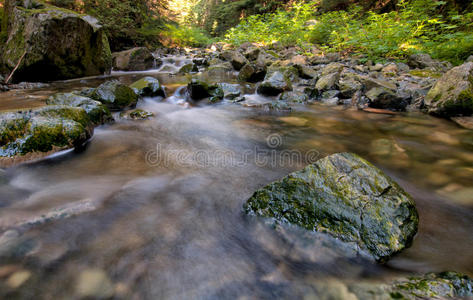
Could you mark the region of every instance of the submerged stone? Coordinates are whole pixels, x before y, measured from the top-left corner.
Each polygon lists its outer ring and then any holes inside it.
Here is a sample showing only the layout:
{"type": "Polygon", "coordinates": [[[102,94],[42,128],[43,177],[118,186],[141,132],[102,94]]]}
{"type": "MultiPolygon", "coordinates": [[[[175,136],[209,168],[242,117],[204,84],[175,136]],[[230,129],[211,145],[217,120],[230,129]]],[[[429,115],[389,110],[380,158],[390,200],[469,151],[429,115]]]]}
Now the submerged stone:
{"type": "Polygon", "coordinates": [[[247,202],[244,207],[246,213],[272,218],[279,222],[295,224],[309,230],[328,233],[346,242],[355,243],[362,249],[366,250],[377,260],[383,262],[410,245],[417,231],[418,221],[418,215],[413,200],[400,186],[378,169],[357,155],[348,153],[332,155],[320,160],[300,171],[292,174],[257,191],[247,202]]]}

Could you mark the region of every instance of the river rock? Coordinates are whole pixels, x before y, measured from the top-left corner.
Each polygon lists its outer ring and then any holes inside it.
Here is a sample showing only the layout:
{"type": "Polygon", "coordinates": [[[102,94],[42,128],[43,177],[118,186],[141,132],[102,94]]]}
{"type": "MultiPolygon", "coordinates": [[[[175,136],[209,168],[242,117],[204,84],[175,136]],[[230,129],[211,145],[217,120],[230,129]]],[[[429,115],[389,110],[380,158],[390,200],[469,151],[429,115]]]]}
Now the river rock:
{"type": "Polygon", "coordinates": [[[408,57],[408,63],[409,67],[413,68],[422,69],[427,69],[425,68],[435,71],[445,71],[452,67],[449,63],[444,63],[437,60],[432,59],[428,54],[421,53],[419,54],[414,54],[408,57]]]}
{"type": "Polygon", "coordinates": [[[285,91],[292,91],[292,85],[290,79],[282,73],[278,71],[271,74],[267,74],[264,81],[260,84],[257,90],[259,94],[270,96],[275,96],[285,91]]]}
{"type": "Polygon", "coordinates": [[[93,99],[99,101],[107,106],[110,110],[120,110],[136,106],[138,100],[138,96],[133,89],[115,80],[116,81],[109,81],[101,85],[94,90],[89,96],[93,99]]]}
{"type": "Polygon", "coordinates": [[[84,109],[88,115],[91,121],[94,125],[98,125],[107,123],[113,121],[113,118],[108,108],[100,102],[84,96],[78,95],[74,93],[59,93],[49,97],[46,102],[49,105],[62,105],[75,107],[79,107],[84,109]]]}
{"type": "Polygon", "coordinates": [[[7,113],[0,114],[0,157],[6,157],[21,156],[29,153],[38,152],[47,152],[53,150],[58,150],[79,147],[90,138],[93,132],[93,124],[85,110],[81,107],[61,106],[46,106],[46,107],[27,112],[7,113]]]}
{"type": "Polygon", "coordinates": [[[138,47],[132,49],[120,52],[113,53],[112,57],[113,59],[113,69],[121,71],[142,71],[152,69],[155,67],[158,67],[162,65],[162,60],[155,60],[152,54],[147,48],[143,47],[138,47]]]}
{"type": "Polygon", "coordinates": [[[13,82],[28,81],[47,81],[97,75],[109,73],[111,69],[111,54],[107,37],[102,27],[98,24],[97,20],[89,16],[82,16],[74,12],[42,3],[32,6],[24,7],[24,2],[10,0],[5,2],[5,14],[8,38],[3,49],[1,70],[5,73],[10,73],[19,62],[19,66],[12,79],[13,82]]]}
{"type": "Polygon", "coordinates": [[[328,233],[346,242],[355,243],[362,249],[366,250],[377,260],[382,262],[410,245],[417,231],[418,221],[418,214],[412,199],[400,186],[378,169],[357,155],[348,153],[332,155],[320,160],[300,171],[292,174],[257,191],[247,202],[244,206],[246,213],[264,217],[273,218],[278,222],[295,224],[309,230],[328,233]]]}
{"type": "Polygon", "coordinates": [[[289,103],[301,103],[299,104],[307,103],[309,100],[309,96],[306,94],[302,92],[292,91],[288,91],[290,92],[284,92],[280,95],[279,100],[282,101],[289,103]]]}
{"type": "Polygon", "coordinates": [[[242,92],[241,93],[241,88],[239,84],[219,83],[218,82],[218,87],[223,91],[224,97],[225,99],[229,99],[232,100],[240,96],[242,92]]]}
{"type": "Polygon", "coordinates": [[[199,71],[197,65],[194,64],[194,63],[190,63],[183,66],[179,69],[178,74],[185,74],[193,72],[195,73],[199,71]]]}
{"type": "Polygon", "coordinates": [[[401,111],[405,111],[407,106],[409,105],[409,98],[405,98],[399,97],[396,93],[389,89],[382,87],[374,87],[367,92],[366,96],[370,101],[369,106],[373,108],[386,109],[396,110],[401,111]]]}
{"type": "Polygon", "coordinates": [[[146,120],[151,118],[155,115],[151,112],[146,111],[139,109],[135,109],[133,110],[121,113],[120,116],[122,118],[132,120],[146,120]]]}
{"type": "Polygon", "coordinates": [[[194,78],[193,78],[187,87],[187,91],[190,98],[197,101],[202,99],[209,98],[209,102],[218,102],[224,98],[224,91],[219,85],[215,84],[210,84],[204,81],[194,78]]]}
{"type": "Polygon", "coordinates": [[[442,76],[428,93],[424,101],[429,113],[445,117],[466,116],[473,114],[473,62],[469,62],[452,69],[442,76]]]}
{"type": "Polygon", "coordinates": [[[165,92],[158,79],[148,76],[137,81],[130,85],[130,87],[134,90],[137,95],[144,97],[159,97],[157,96],[165,97],[165,92]]]}
{"type": "Polygon", "coordinates": [[[247,58],[242,54],[238,51],[228,50],[221,53],[221,58],[231,63],[233,67],[237,71],[241,69],[243,66],[249,62],[247,58]]]}
{"type": "Polygon", "coordinates": [[[264,80],[265,75],[266,77],[266,72],[265,68],[258,65],[249,63],[249,64],[244,65],[241,69],[238,76],[238,80],[246,82],[258,82],[264,80]]]}
{"type": "Polygon", "coordinates": [[[316,86],[316,90],[321,91],[325,91],[335,89],[337,86],[340,78],[340,74],[338,73],[332,73],[323,76],[317,81],[316,86]]]}

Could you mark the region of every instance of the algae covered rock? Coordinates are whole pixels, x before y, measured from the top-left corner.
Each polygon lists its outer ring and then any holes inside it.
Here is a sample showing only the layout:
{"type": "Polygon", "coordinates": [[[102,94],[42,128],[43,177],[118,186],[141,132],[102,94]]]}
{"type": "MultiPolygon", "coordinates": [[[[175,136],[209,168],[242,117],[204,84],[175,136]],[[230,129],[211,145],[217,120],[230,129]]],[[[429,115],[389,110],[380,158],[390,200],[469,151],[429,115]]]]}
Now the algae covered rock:
{"type": "Polygon", "coordinates": [[[89,117],[84,109],[79,107],[61,106],[46,106],[46,107],[27,112],[7,113],[0,114],[0,158],[19,156],[35,152],[46,152],[57,149],[63,149],[79,147],[90,138],[93,132],[93,125],[89,117]]]}
{"type": "Polygon", "coordinates": [[[429,113],[446,117],[462,116],[467,116],[473,114],[473,62],[469,62],[452,69],[442,76],[428,93],[424,101],[429,113]]]}
{"type": "Polygon", "coordinates": [[[224,99],[225,93],[221,86],[217,84],[212,84],[199,79],[193,78],[187,87],[187,92],[191,99],[196,100],[196,101],[201,100],[208,97],[210,102],[217,102],[224,99]]]}
{"type": "Polygon", "coordinates": [[[112,63],[110,49],[107,37],[103,29],[94,18],[42,3],[35,5],[27,4],[31,1],[6,1],[5,6],[5,19],[7,40],[3,48],[2,61],[2,71],[9,74],[19,62],[19,66],[12,79],[13,82],[28,81],[45,81],[76,78],[86,76],[99,75],[110,72],[112,63]]]}
{"type": "Polygon", "coordinates": [[[131,111],[121,113],[120,116],[121,117],[125,119],[134,120],[146,120],[151,118],[155,115],[151,112],[145,111],[140,109],[136,109],[131,111]]]}
{"type": "Polygon", "coordinates": [[[149,97],[159,97],[157,96],[165,97],[165,92],[158,79],[151,77],[148,76],[137,81],[130,85],[130,86],[135,92],[137,94],[140,96],[149,97]]]}
{"type": "Polygon", "coordinates": [[[357,155],[348,153],[332,155],[320,160],[300,171],[292,174],[257,191],[247,202],[244,207],[246,213],[264,217],[273,218],[280,222],[294,224],[310,230],[328,233],[346,242],[356,243],[360,248],[366,250],[378,261],[384,261],[409,246],[417,231],[418,221],[418,215],[413,200],[400,186],[378,169],[357,155]]]}
{"type": "Polygon", "coordinates": [[[98,87],[90,94],[90,98],[99,101],[107,106],[110,110],[120,110],[122,109],[136,106],[138,100],[138,96],[133,89],[123,84],[118,81],[109,81],[104,83],[98,87]]]}
{"type": "Polygon", "coordinates": [[[108,108],[98,101],[93,100],[93,99],[72,93],[59,93],[49,97],[46,102],[49,105],[62,105],[83,108],[88,115],[92,123],[98,125],[113,121],[113,118],[108,108]]]}
{"type": "Polygon", "coordinates": [[[158,67],[163,64],[161,60],[155,60],[152,54],[147,48],[143,47],[139,47],[120,52],[113,53],[112,57],[113,59],[113,66],[114,70],[127,71],[142,71],[151,69],[154,67],[158,67]]]}

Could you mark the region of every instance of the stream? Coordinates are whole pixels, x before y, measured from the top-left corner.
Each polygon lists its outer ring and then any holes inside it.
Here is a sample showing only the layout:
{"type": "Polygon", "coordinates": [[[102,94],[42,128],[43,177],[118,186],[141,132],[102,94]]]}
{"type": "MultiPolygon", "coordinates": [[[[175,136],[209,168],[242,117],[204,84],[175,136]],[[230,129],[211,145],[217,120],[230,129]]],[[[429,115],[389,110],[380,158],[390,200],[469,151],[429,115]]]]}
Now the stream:
{"type": "MultiPolygon", "coordinates": [[[[118,299],[290,299],[308,297],[314,293],[312,286],[329,279],[345,282],[387,282],[399,275],[451,270],[473,275],[473,133],[450,122],[419,113],[372,114],[338,106],[329,106],[318,103],[298,106],[290,113],[269,111],[257,106],[269,99],[254,94],[249,86],[245,106],[225,101],[217,104],[189,103],[185,98],[184,88],[190,77],[172,75],[186,60],[170,59],[160,69],[143,72],[115,72],[108,76],[52,83],[44,88],[0,93],[0,110],[27,109],[44,105],[45,98],[54,93],[95,86],[113,78],[129,84],[145,76],[155,76],[166,88],[167,98],[146,98],[139,101],[138,108],[155,113],[155,117],[145,121],[133,121],[117,118],[116,123],[99,127],[84,152],[65,151],[39,161],[0,171],[0,297],[7,297],[1,289],[6,283],[10,288],[8,296],[13,299],[79,299],[89,289],[88,282],[100,282],[95,289],[105,298],[113,295],[118,299]],[[415,200],[420,216],[419,231],[411,247],[384,265],[374,263],[351,248],[324,234],[310,233],[292,227],[276,230],[261,220],[243,215],[242,206],[255,190],[322,157],[339,152],[355,152],[378,166],[400,184],[415,200]],[[25,281],[11,279],[11,274],[22,274],[25,281]]],[[[230,74],[225,80],[230,83],[235,78],[230,74]]]]}

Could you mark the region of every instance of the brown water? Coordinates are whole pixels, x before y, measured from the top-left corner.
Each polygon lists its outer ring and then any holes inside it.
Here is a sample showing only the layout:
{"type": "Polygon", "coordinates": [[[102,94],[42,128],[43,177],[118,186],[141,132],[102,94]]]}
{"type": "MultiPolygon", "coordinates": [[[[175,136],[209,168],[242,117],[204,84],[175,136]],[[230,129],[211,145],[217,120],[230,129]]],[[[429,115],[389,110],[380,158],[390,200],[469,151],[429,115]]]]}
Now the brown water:
{"type": "MultiPolygon", "coordinates": [[[[299,298],[312,293],[312,286],[331,277],[344,282],[386,281],[401,273],[453,270],[473,274],[473,134],[447,121],[416,113],[391,116],[366,113],[340,107],[329,107],[317,104],[298,107],[291,113],[276,113],[229,103],[214,105],[186,105],[180,88],[189,78],[162,74],[113,74],[127,84],[146,75],[156,75],[167,88],[168,99],[143,99],[138,107],[155,113],[155,118],[142,122],[119,120],[114,124],[98,128],[84,153],[66,152],[43,161],[8,169],[0,177],[0,296],[7,298],[36,299],[74,299],[89,295],[114,296],[119,299],[198,299],[247,298],[252,299],[299,298]],[[274,229],[263,222],[243,215],[241,209],[244,202],[258,188],[304,166],[308,160],[343,151],[358,153],[384,170],[400,183],[415,199],[421,218],[419,232],[412,247],[393,259],[385,267],[375,264],[349,247],[323,234],[309,233],[293,228],[274,229]]],[[[45,102],[39,98],[25,99],[25,95],[47,96],[51,93],[98,85],[108,78],[94,78],[53,84],[45,89],[0,94],[0,109],[15,109],[41,105],[45,102]]]]}

